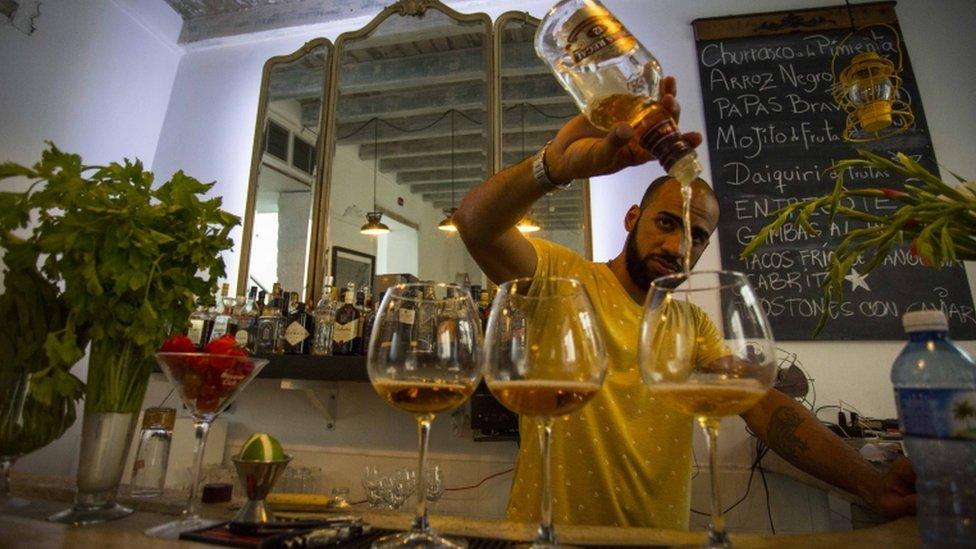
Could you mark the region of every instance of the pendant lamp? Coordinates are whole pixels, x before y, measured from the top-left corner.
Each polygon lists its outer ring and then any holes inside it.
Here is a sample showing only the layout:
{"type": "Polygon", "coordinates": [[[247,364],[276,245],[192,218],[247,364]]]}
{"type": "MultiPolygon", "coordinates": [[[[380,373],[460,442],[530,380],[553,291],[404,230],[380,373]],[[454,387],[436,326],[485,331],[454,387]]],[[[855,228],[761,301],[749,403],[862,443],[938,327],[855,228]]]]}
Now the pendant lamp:
{"type": "Polygon", "coordinates": [[[376,197],[378,162],[377,134],[379,122],[379,118],[373,118],[373,149],[374,159],[373,182],[373,211],[366,213],[367,222],[360,229],[361,234],[373,236],[387,234],[390,232],[390,228],[381,221],[382,217],[382,213],[378,211],[376,204],[376,197]]]}

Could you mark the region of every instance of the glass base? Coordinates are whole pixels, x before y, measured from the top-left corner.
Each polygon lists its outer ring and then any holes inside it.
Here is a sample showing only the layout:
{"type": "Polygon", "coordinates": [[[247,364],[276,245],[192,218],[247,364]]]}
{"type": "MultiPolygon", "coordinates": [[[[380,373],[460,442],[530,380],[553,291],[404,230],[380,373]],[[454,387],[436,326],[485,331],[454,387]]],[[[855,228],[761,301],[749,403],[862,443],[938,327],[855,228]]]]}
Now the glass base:
{"type": "Polygon", "coordinates": [[[562,544],[558,542],[552,543],[541,541],[533,541],[535,542],[528,543],[528,542],[515,545],[515,549],[558,549],[556,548],[568,549],[576,546],[562,544]]]}
{"type": "Polygon", "coordinates": [[[179,535],[184,532],[206,528],[218,524],[223,521],[209,519],[205,519],[200,517],[192,517],[190,518],[165,523],[145,530],[144,534],[151,537],[166,539],[179,539],[179,535]]]}
{"type": "Polygon", "coordinates": [[[0,513],[12,513],[29,507],[32,503],[28,500],[11,496],[8,494],[4,495],[0,495],[0,513]]]}
{"type": "Polygon", "coordinates": [[[48,517],[49,521],[78,526],[100,523],[123,518],[133,513],[133,509],[121,505],[117,503],[112,502],[99,505],[94,505],[76,504],[72,507],[48,517]]]}
{"type": "Polygon", "coordinates": [[[465,549],[469,546],[464,539],[456,538],[446,538],[432,532],[425,532],[409,531],[385,536],[374,541],[372,545],[372,549],[386,549],[410,547],[415,548],[458,549],[465,549]]]}

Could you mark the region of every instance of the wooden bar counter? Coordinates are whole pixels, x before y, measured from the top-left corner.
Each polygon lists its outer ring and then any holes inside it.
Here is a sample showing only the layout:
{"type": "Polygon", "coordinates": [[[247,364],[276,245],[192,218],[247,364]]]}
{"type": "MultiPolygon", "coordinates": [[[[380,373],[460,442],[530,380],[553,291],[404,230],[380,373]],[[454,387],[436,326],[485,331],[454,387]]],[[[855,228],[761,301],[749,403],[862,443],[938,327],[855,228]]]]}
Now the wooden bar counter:
{"type": "MultiPolygon", "coordinates": [[[[65,507],[73,496],[66,480],[16,474],[12,480],[13,494],[30,500],[31,505],[17,512],[0,515],[0,548],[21,547],[36,549],[52,547],[86,548],[127,548],[152,549],[166,547],[217,547],[193,542],[161,540],[145,536],[142,532],[147,528],[170,520],[178,513],[182,503],[176,494],[148,500],[120,498],[125,504],[134,506],[138,511],[126,519],[84,527],[73,527],[47,522],[44,517],[65,507]]],[[[904,518],[879,526],[850,532],[801,535],[779,535],[731,534],[734,546],[744,548],[790,547],[813,548],[849,547],[882,547],[889,549],[920,546],[915,519],[904,518]]],[[[588,527],[557,524],[560,541],[567,544],[592,545],[662,546],[700,544],[705,540],[705,532],[689,532],[649,528],[588,527]]],[[[532,540],[537,525],[482,519],[434,515],[431,520],[433,527],[441,533],[519,541],[532,540]]],[[[373,511],[355,508],[355,512],[376,528],[407,529],[412,518],[409,513],[373,511]]],[[[228,505],[203,506],[203,514],[208,517],[229,519],[234,514],[228,505]]]]}

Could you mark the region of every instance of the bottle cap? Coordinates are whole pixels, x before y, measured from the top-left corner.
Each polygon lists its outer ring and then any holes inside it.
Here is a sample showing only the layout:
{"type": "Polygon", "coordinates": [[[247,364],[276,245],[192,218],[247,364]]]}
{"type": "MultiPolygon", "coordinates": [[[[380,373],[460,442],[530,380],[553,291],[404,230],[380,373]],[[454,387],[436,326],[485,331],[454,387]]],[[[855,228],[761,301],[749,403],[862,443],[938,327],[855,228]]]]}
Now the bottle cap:
{"type": "Polygon", "coordinates": [[[947,319],[943,312],[939,310],[921,310],[908,312],[904,314],[902,320],[904,328],[907,333],[931,331],[948,331],[948,324],[947,319]]]}
{"type": "Polygon", "coordinates": [[[172,431],[174,426],[176,410],[173,408],[155,407],[145,409],[142,426],[143,429],[158,428],[163,428],[168,431],[172,431]]]}

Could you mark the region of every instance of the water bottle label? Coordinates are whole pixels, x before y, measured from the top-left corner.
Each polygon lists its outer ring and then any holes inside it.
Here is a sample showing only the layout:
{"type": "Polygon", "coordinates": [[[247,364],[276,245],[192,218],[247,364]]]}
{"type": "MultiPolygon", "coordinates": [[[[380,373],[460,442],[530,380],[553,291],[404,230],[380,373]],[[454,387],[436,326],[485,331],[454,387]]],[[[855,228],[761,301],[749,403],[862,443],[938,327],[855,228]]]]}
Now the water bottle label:
{"type": "Polygon", "coordinates": [[[904,435],[937,438],[976,439],[976,391],[961,389],[896,389],[896,401],[904,435]]]}

